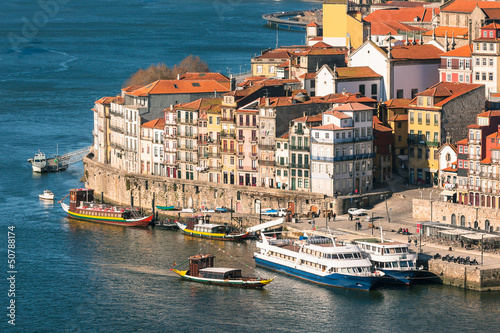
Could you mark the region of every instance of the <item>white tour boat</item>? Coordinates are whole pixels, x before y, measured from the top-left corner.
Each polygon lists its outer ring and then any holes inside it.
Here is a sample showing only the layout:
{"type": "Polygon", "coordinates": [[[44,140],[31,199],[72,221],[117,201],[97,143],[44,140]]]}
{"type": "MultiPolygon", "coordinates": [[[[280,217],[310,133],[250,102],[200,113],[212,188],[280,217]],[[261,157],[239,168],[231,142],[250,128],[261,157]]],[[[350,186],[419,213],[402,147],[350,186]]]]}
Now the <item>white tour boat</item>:
{"type": "Polygon", "coordinates": [[[380,239],[375,238],[365,239],[358,239],[354,241],[373,264],[374,269],[379,270],[385,273],[385,282],[393,282],[397,283],[410,284],[417,274],[419,270],[416,266],[416,262],[418,257],[417,253],[410,251],[409,244],[390,240],[384,240],[383,237],[380,239]]]}
{"type": "Polygon", "coordinates": [[[369,290],[385,275],[381,271],[372,271],[370,261],[363,257],[357,245],[338,245],[333,238],[321,237],[308,237],[304,234],[299,240],[293,239],[275,239],[269,238],[262,234],[262,241],[257,242],[258,252],[254,253],[256,264],[276,271],[284,273],[320,284],[336,287],[352,289],[369,290]]]}

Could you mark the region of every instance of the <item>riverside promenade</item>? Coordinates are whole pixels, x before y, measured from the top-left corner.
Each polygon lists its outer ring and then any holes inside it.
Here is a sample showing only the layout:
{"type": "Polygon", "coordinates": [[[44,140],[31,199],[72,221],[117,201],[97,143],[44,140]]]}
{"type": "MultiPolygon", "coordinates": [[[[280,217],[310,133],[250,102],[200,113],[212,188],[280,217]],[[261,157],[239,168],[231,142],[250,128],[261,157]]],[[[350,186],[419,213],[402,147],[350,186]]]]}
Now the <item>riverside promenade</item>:
{"type": "Polygon", "coordinates": [[[453,247],[450,252],[450,246],[440,245],[424,241],[420,245],[416,227],[417,221],[412,218],[412,198],[436,198],[439,194],[438,189],[409,189],[394,194],[387,202],[381,202],[371,209],[366,210],[366,215],[354,217],[352,222],[347,214],[339,216],[329,221],[324,217],[320,217],[312,219],[306,218],[299,219],[299,223],[287,223],[288,229],[293,229],[313,232],[313,225],[318,233],[326,234],[330,231],[341,240],[355,237],[362,238],[376,237],[380,238],[382,229],[384,238],[406,243],[411,239],[410,249],[420,254],[419,259],[428,260],[429,270],[440,278],[443,283],[463,288],[483,291],[492,290],[500,290],[500,254],[483,253],[483,265],[468,266],[455,263],[442,261],[441,259],[433,260],[433,256],[438,253],[442,256],[449,255],[474,258],[481,263],[481,251],[453,247]],[[398,234],[397,231],[401,228],[408,229],[410,236],[398,234]],[[375,228],[368,228],[372,215],[375,228]],[[356,225],[359,221],[362,225],[359,231],[356,225]],[[414,239],[417,239],[417,245],[415,245],[414,239]],[[389,211],[389,218],[386,216],[389,211]]]}

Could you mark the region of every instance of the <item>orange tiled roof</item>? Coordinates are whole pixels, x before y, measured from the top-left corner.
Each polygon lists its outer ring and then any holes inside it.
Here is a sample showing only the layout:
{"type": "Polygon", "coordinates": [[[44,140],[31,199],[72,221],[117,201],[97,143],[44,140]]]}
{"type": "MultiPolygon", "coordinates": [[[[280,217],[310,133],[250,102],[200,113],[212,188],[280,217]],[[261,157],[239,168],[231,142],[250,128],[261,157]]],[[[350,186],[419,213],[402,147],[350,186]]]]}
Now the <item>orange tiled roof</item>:
{"type": "Polygon", "coordinates": [[[328,110],[323,113],[332,115],[337,118],[342,119],[346,119],[353,118],[348,115],[342,112],[332,109],[333,110],[328,110]]]}
{"type": "Polygon", "coordinates": [[[290,58],[291,55],[290,54],[287,50],[277,49],[275,50],[271,50],[259,56],[255,57],[256,60],[256,58],[263,59],[286,59],[290,58]]]}
{"type": "Polygon", "coordinates": [[[387,120],[390,121],[394,122],[403,121],[408,121],[408,115],[406,114],[399,114],[394,116],[387,120]]]}
{"type": "Polygon", "coordinates": [[[298,122],[304,122],[308,123],[313,122],[321,122],[322,120],[322,116],[321,114],[317,114],[317,115],[308,116],[304,116],[299,118],[294,119],[291,121],[298,122]]]}
{"type": "Polygon", "coordinates": [[[219,83],[213,80],[158,80],[141,88],[128,93],[129,95],[138,96],[146,96],[156,94],[175,94],[198,93],[205,93],[217,91],[218,92],[228,92],[230,90],[219,83]]]}
{"type": "Polygon", "coordinates": [[[328,125],[324,125],[311,128],[313,129],[320,130],[344,130],[351,129],[354,127],[341,127],[337,126],[334,124],[326,124],[328,125]]]}
{"type": "Polygon", "coordinates": [[[391,99],[383,103],[388,107],[386,108],[403,108],[408,107],[411,101],[411,99],[399,98],[393,98],[395,99],[391,99]]]}
{"type": "MultiPolygon", "coordinates": [[[[383,21],[415,22],[415,18],[417,21],[430,22],[432,18],[432,8],[401,8],[398,9],[377,10],[363,18],[366,22],[383,21]]],[[[436,15],[439,14],[440,10],[436,8],[434,11],[436,15]]]]}
{"type": "Polygon", "coordinates": [[[357,67],[338,67],[337,66],[336,71],[338,75],[338,79],[362,78],[372,78],[376,77],[377,78],[382,77],[382,76],[378,74],[369,67],[367,66],[359,66],[357,67]]]}
{"type": "Polygon", "coordinates": [[[441,11],[452,12],[467,13],[471,13],[478,5],[481,9],[490,8],[499,8],[500,5],[494,1],[480,1],[460,0],[456,0],[442,6],[441,7],[441,11]]]}
{"type": "Polygon", "coordinates": [[[446,57],[465,57],[470,58],[473,50],[472,48],[472,44],[468,45],[465,45],[456,49],[443,53],[439,56],[446,57]]]}
{"type": "Polygon", "coordinates": [[[289,132],[286,132],[286,133],[279,137],[279,138],[284,139],[288,139],[289,137],[289,132]]]}
{"type": "Polygon", "coordinates": [[[373,108],[357,102],[353,102],[351,103],[347,103],[334,108],[334,110],[341,111],[353,111],[367,110],[371,110],[375,109],[373,108]]]}
{"type": "Polygon", "coordinates": [[[457,172],[457,169],[452,167],[450,167],[442,169],[442,171],[447,172],[457,172]]]}
{"type": "Polygon", "coordinates": [[[165,118],[159,118],[145,123],[141,125],[141,127],[146,128],[163,129],[165,124],[164,119],[165,118]]]}
{"type": "Polygon", "coordinates": [[[144,86],[140,85],[130,85],[132,86],[128,86],[121,89],[122,91],[126,92],[130,92],[138,89],[144,86]]]}
{"type": "Polygon", "coordinates": [[[317,27],[320,25],[316,24],[314,21],[306,25],[306,27],[317,27]]]}
{"type": "Polygon", "coordinates": [[[468,36],[468,28],[460,27],[440,26],[433,29],[435,30],[430,30],[424,33],[424,36],[432,36],[433,34],[437,37],[443,37],[448,36],[448,38],[452,38],[453,34],[456,38],[467,38],[468,36]]]}
{"type": "MultiPolygon", "coordinates": [[[[500,29],[500,25],[496,23],[492,23],[490,24],[485,26],[480,29],[500,29]]],[[[500,8],[500,5],[499,6],[500,8]]]]}
{"type": "Polygon", "coordinates": [[[460,145],[467,145],[468,143],[468,139],[464,139],[459,141],[455,144],[460,145]]]}
{"type": "Polygon", "coordinates": [[[392,132],[392,128],[391,128],[384,126],[380,123],[373,123],[373,128],[375,131],[384,132],[392,132]]]}
{"type": "Polygon", "coordinates": [[[279,65],[278,67],[282,68],[286,68],[290,66],[290,61],[288,60],[284,62],[279,65]]]}
{"type": "Polygon", "coordinates": [[[301,79],[315,79],[316,75],[316,73],[306,73],[301,75],[298,77],[301,79]]]}
{"type": "MultiPolygon", "coordinates": [[[[439,82],[425,91],[417,94],[417,96],[426,96],[445,97],[444,99],[434,104],[434,106],[442,106],[454,99],[466,93],[482,87],[484,85],[476,84],[463,83],[445,82],[439,82]]],[[[411,107],[415,107],[416,98],[412,100],[411,107]]]]}
{"type": "Polygon", "coordinates": [[[324,42],[321,41],[321,42],[316,43],[310,47],[314,48],[333,48],[333,46],[324,42]]]}
{"type": "Polygon", "coordinates": [[[179,79],[182,80],[184,79],[189,80],[206,80],[225,81],[230,81],[230,79],[224,75],[220,73],[212,72],[201,73],[195,72],[189,72],[182,75],[180,75],[179,79]]]}
{"type": "Polygon", "coordinates": [[[491,164],[491,158],[486,158],[482,160],[481,163],[484,164],[491,164]]]}
{"type": "Polygon", "coordinates": [[[495,132],[487,136],[487,138],[500,138],[500,132],[496,131],[498,132],[495,132]]]}
{"type": "Polygon", "coordinates": [[[372,121],[373,123],[377,123],[382,124],[382,123],[378,117],[376,116],[372,116],[372,121]]]}
{"type": "Polygon", "coordinates": [[[186,109],[193,110],[208,109],[212,106],[219,105],[222,103],[222,98],[201,98],[199,99],[191,102],[185,103],[183,103],[176,105],[175,109],[186,110],[186,109]]]}
{"type": "Polygon", "coordinates": [[[440,59],[441,50],[433,45],[427,44],[420,45],[419,43],[415,45],[408,45],[396,46],[392,47],[391,54],[392,58],[396,60],[419,60],[440,59]]]}
{"type": "Polygon", "coordinates": [[[115,96],[113,97],[103,97],[96,101],[94,102],[97,104],[110,104],[110,103],[115,101],[117,99],[122,97],[115,96]]]}
{"type": "Polygon", "coordinates": [[[424,29],[412,26],[396,21],[375,21],[371,23],[371,31],[372,35],[387,35],[390,33],[396,35],[402,31],[410,32],[411,31],[425,31],[424,29]]]}
{"type": "Polygon", "coordinates": [[[484,8],[483,11],[487,16],[490,20],[499,20],[500,18],[500,8],[484,8]]]}
{"type": "Polygon", "coordinates": [[[500,110],[488,110],[490,111],[486,111],[479,114],[476,116],[483,117],[496,117],[500,116],[500,110]]]}

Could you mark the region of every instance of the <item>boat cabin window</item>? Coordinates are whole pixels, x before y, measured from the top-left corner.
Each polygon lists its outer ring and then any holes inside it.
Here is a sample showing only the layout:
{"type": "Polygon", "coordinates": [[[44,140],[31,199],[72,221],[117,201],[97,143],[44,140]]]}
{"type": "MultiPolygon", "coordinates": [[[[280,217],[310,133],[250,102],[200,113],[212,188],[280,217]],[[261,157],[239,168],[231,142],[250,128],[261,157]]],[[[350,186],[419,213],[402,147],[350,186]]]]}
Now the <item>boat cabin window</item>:
{"type": "Polygon", "coordinates": [[[385,254],[389,254],[390,252],[391,251],[387,248],[385,248],[384,251],[385,254]]]}
{"type": "Polygon", "coordinates": [[[408,261],[401,261],[400,264],[401,267],[403,268],[408,267],[408,261]]]}

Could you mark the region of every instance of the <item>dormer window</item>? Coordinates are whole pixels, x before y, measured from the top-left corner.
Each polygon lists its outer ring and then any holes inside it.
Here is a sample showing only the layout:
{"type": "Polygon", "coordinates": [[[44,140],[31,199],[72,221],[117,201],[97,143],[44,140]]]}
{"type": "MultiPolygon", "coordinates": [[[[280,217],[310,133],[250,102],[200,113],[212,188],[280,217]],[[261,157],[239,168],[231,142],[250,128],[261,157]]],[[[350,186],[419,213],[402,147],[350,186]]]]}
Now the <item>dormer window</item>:
{"type": "Polygon", "coordinates": [[[489,33],[489,37],[492,38],[494,37],[493,31],[490,31],[489,33]]]}
{"type": "Polygon", "coordinates": [[[483,37],[487,37],[488,36],[487,31],[483,31],[483,37]]]}

